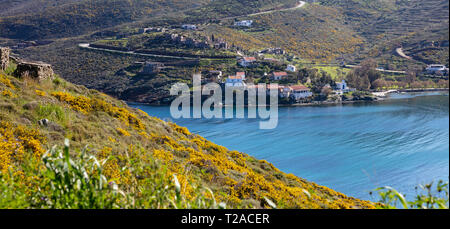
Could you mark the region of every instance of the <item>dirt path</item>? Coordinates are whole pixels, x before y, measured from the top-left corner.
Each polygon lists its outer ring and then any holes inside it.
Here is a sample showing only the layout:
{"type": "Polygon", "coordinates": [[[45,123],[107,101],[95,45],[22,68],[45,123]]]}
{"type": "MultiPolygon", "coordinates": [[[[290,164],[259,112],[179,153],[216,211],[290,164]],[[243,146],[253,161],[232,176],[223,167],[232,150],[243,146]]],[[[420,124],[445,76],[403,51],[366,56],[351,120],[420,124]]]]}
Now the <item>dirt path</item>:
{"type": "Polygon", "coordinates": [[[397,54],[401,57],[405,58],[409,60],[413,60],[413,58],[409,56],[404,53],[402,48],[397,48],[396,51],[397,54]]]}

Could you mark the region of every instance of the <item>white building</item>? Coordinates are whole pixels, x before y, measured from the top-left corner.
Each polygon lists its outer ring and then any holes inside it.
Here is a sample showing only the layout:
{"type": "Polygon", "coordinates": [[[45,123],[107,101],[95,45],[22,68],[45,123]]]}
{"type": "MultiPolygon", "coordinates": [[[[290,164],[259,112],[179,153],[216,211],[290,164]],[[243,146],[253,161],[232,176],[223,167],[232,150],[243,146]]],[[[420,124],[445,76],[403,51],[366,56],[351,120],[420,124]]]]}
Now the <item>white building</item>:
{"type": "Polygon", "coordinates": [[[226,81],[225,83],[225,87],[229,87],[245,89],[246,87],[247,86],[242,77],[238,76],[229,76],[226,81]]]}
{"type": "Polygon", "coordinates": [[[242,58],[239,62],[239,66],[240,65],[243,67],[249,67],[253,65],[256,61],[256,58],[254,57],[246,57],[242,58]]]}
{"type": "Polygon", "coordinates": [[[341,80],[343,81],[339,83],[336,83],[336,86],[334,88],[335,93],[339,95],[343,95],[342,94],[354,91],[356,90],[352,88],[349,88],[345,80],[341,80]]]}
{"type": "Polygon", "coordinates": [[[286,69],[286,71],[292,72],[296,72],[297,70],[295,66],[293,65],[288,65],[286,69]]]}
{"type": "Polygon", "coordinates": [[[182,28],[186,30],[197,30],[197,26],[195,25],[189,24],[186,24],[182,25],[182,28]]]}
{"type": "Polygon", "coordinates": [[[253,23],[253,20],[242,20],[244,21],[235,22],[235,26],[246,27],[251,27],[253,23]]]}
{"type": "Polygon", "coordinates": [[[296,100],[298,100],[306,98],[313,96],[313,94],[309,88],[305,86],[301,85],[297,85],[293,86],[290,86],[290,97],[291,97],[296,100]]]}
{"type": "Polygon", "coordinates": [[[272,74],[271,79],[274,80],[282,80],[284,78],[288,77],[288,74],[285,72],[275,72],[273,73],[272,74]]]}
{"type": "Polygon", "coordinates": [[[432,64],[434,65],[430,65],[425,69],[426,71],[426,73],[431,74],[444,74],[448,73],[449,69],[444,65],[432,64]]]}
{"type": "Polygon", "coordinates": [[[282,86],[284,87],[280,88],[280,97],[283,98],[289,98],[291,93],[291,88],[287,86],[282,86]]]}

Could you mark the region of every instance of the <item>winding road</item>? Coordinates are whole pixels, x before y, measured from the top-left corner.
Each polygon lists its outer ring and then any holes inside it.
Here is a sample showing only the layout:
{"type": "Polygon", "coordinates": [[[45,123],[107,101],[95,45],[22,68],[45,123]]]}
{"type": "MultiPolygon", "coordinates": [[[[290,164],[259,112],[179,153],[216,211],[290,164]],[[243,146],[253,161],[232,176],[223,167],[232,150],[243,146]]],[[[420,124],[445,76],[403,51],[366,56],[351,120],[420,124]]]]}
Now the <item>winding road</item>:
{"type": "Polygon", "coordinates": [[[285,9],[273,10],[261,12],[247,15],[248,16],[254,16],[266,14],[277,12],[280,12],[293,10],[301,8],[306,5],[306,2],[302,1],[298,1],[300,2],[294,7],[285,9]]]}
{"type": "Polygon", "coordinates": [[[229,20],[238,18],[243,17],[248,17],[261,15],[268,14],[276,12],[282,12],[286,11],[295,10],[304,7],[306,4],[307,3],[303,1],[299,1],[299,3],[294,7],[284,9],[272,10],[255,13],[245,15],[235,16],[222,18],[219,20],[229,20]]]}
{"type": "MultiPolygon", "coordinates": [[[[99,48],[91,47],[89,43],[82,43],[78,45],[81,49],[86,49],[115,53],[141,56],[152,57],[171,58],[175,59],[192,60],[194,60],[198,58],[190,57],[174,56],[166,55],[148,54],[144,53],[140,53],[133,51],[124,51],[109,49],[103,48],[99,48]]],[[[227,18],[223,18],[222,20],[227,19],[232,19],[240,17],[249,16],[254,16],[278,12],[288,11],[298,9],[304,7],[307,3],[303,1],[299,1],[299,2],[295,7],[283,9],[266,11],[261,12],[257,13],[239,16],[227,18]]],[[[201,58],[204,59],[206,58],[201,58]]]]}
{"type": "Polygon", "coordinates": [[[162,55],[152,54],[140,53],[132,51],[123,51],[110,49],[102,48],[97,48],[91,47],[89,43],[82,43],[78,45],[78,46],[83,49],[87,49],[100,51],[112,53],[116,53],[123,54],[140,56],[151,57],[169,58],[176,59],[191,60],[195,60],[198,58],[190,57],[173,56],[167,55],[162,55]]]}
{"type": "MultiPolygon", "coordinates": [[[[398,74],[406,74],[406,71],[402,71],[390,70],[380,69],[376,69],[376,71],[387,73],[398,74]]],[[[356,65],[352,65],[348,64],[343,67],[350,68],[359,68],[362,66],[356,65]]]]}

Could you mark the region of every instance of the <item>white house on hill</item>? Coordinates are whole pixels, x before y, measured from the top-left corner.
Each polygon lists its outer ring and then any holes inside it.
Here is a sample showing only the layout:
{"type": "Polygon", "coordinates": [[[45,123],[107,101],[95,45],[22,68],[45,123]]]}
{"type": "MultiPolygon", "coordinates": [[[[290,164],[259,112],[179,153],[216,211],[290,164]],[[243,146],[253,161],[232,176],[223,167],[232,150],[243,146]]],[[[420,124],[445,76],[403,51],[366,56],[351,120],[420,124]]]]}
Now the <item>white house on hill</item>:
{"type": "Polygon", "coordinates": [[[434,64],[430,65],[428,65],[426,69],[425,69],[428,74],[443,74],[448,73],[449,69],[444,65],[434,64]]]}
{"type": "Polygon", "coordinates": [[[225,87],[241,88],[244,89],[246,88],[246,84],[241,76],[229,76],[226,81],[225,83],[225,87]]]}
{"type": "Polygon", "coordinates": [[[282,80],[282,79],[287,77],[289,75],[285,72],[275,72],[271,74],[273,75],[272,76],[271,79],[274,80],[282,80]]]}
{"type": "Polygon", "coordinates": [[[239,62],[239,66],[240,65],[243,67],[249,67],[253,65],[256,61],[256,58],[254,57],[246,57],[242,58],[239,62]]]}
{"type": "Polygon", "coordinates": [[[253,23],[253,20],[242,20],[244,21],[235,22],[235,26],[246,27],[251,27],[253,23]]]}
{"type": "Polygon", "coordinates": [[[197,26],[196,25],[188,24],[184,24],[183,26],[182,24],[182,29],[189,30],[197,30],[197,26]]]}
{"type": "Polygon", "coordinates": [[[295,66],[293,65],[288,65],[286,69],[286,71],[292,72],[296,72],[297,70],[295,66]]]}

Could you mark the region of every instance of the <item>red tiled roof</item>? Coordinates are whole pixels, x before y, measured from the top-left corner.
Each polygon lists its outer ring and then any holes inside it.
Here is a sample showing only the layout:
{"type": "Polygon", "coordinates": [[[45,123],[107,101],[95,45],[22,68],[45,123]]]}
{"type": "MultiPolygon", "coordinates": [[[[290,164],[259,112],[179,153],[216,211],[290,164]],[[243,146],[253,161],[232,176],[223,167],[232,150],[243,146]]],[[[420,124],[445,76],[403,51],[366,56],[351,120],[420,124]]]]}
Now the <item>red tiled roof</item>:
{"type": "Polygon", "coordinates": [[[274,72],[273,75],[276,76],[286,76],[289,75],[285,72],[274,72]]]}
{"type": "Polygon", "coordinates": [[[232,79],[242,79],[242,76],[230,76],[227,78],[232,79]]]}
{"type": "Polygon", "coordinates": [[[245,76],[245,72],[238,72],[237,71],[236,76],[245,76]]]}
{"type": "Polygon", "coordinates": [[[303,85],[293,85],[295,86],[290,86],[291,90],[311,90],[309,88],[303,85]]]}
{"type": "Polygon", "coordinates": [[[244,57],[243,60],[249,62],[256,61],[256,58],[254,57],[244,57]]]}

